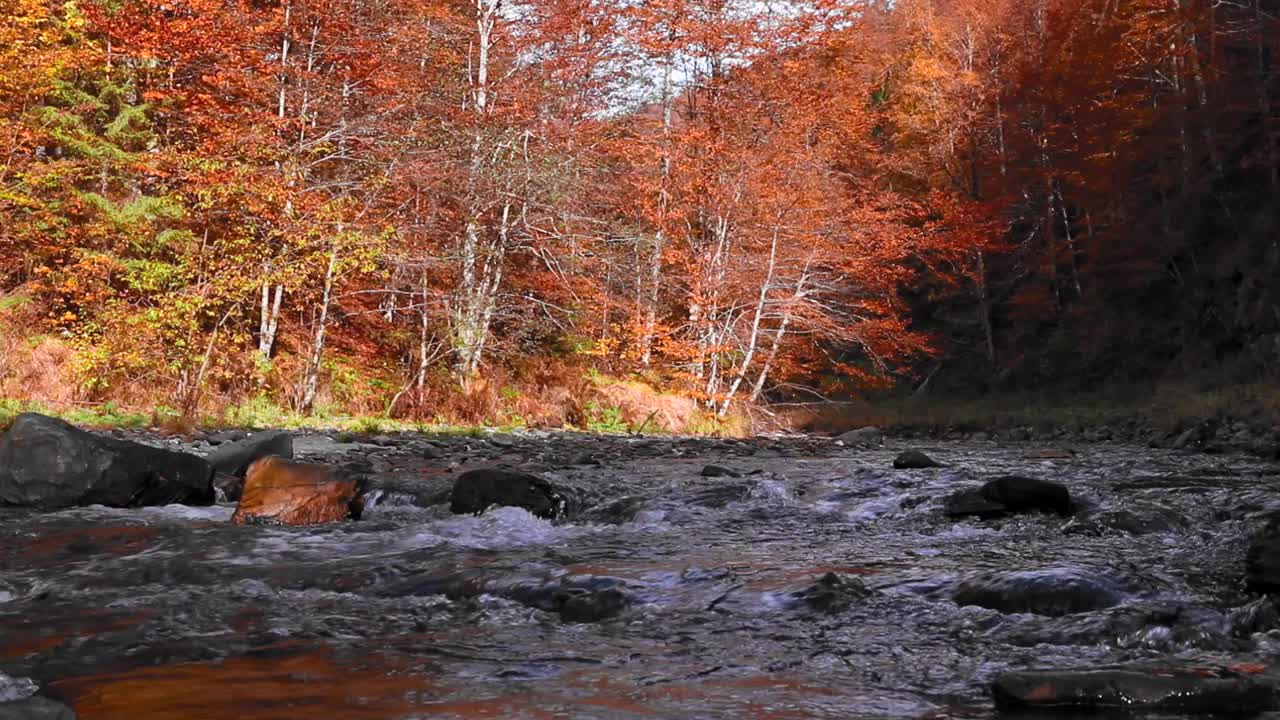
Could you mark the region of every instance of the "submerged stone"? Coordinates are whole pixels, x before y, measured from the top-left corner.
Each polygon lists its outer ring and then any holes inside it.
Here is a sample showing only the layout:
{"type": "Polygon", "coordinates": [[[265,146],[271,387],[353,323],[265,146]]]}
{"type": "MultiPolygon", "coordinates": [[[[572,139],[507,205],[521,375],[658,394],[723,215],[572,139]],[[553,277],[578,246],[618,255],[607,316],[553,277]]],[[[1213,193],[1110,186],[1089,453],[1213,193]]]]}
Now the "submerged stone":
{"type": "Polygon", "coordinates": [[[825,613],[838,613],[848,609],[856,601],[874,594],[859,578],[827,572],[809,587],[791,594],[792,598],[811,609],[825,613]]]}
{"type": "Polygon", "coordinates": [[[1049,569],[985,574],[962,582],[953,595],[956,604],[984,607],[1006,613],[1028,613],[1047,616],[1060,616],[1103,609],[1116,605],[1123,600],[1125,593],[1109,581],[1095,573],[1073,568],[1053,568],[1049,569]]]}
{"type": "Polygon", "coordinates": [[[1104,669],[1083,671],[1059,670],[1013,672],[1001,674],[991,686],[996,707],[1003,710],[1074,710],[1094,712],[1127,711],[1246,715],[1266,711],[1276,706],[1276,690],[1271,684],[1247,675],[1207,676],[1197,671],[1175,671],[1159,672],[1147,669],[1104,669]]]}

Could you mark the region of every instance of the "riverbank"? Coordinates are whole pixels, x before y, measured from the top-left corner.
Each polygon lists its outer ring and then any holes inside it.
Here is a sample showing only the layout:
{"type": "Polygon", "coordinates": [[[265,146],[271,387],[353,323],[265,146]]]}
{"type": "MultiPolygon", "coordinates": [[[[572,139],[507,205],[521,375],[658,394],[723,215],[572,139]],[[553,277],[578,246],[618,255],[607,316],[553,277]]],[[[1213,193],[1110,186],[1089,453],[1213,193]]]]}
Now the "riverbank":
{"type": "Polygon", "coordinates": [[[1193,384],[1166,385],[1155,389],[1117,388],[1085,393],[1015,393],[967,397],[892,398],[874,401],[793,407],[788,413],[794,427],[811,432],[840,432],[875,425],[894,437],[962,441],[1032,441],[1062,443],[1118,443],[1177,450],[1195,450],[1212,454],[1239,452],[1266,458],[1280,457],[1280,386],[1259,382],[1218,387],[1198,387],[1193,384]]]}
{"type": "Polygon", "coordinates": [[[111,403],[58,406],[0,398],[0,430],[21,412],[30,411],[53,415],[80,426],[162,431],[187,436],[225,430],[284,429],[374,435],[404,433],[477,437],[528,430],[626,435],[673,435],[695,437],[742,437],[785,434],[838,435],[849,430],[875,425],[896,438],[966,442],[995,441],[1033,441],[1045,443],[1117,443],[1216,454],[1238,452],[1270,459],[1280,458],[1280,386],[1258,382],[1220,387],[1198,387],[1192,384],[1168,385],[1152,390],[1117,388],[1073,395],[1016,393],[963,398],[951,397],[900,398],[757,408],[720,423],[692,412],[680,414],[670,409],[678,404],[671,395],[644,393],[638,383],[614,403],[588,403],[580,425],[531,426],[518,417],[479,423],[409,420],[372,415],[300,415],[266,403],[247,403],[226,412],[192,421],[167,408],[121,408],[111,403]],[[678,417],[684,417],[679,428],[669,427],[678,417]]]}

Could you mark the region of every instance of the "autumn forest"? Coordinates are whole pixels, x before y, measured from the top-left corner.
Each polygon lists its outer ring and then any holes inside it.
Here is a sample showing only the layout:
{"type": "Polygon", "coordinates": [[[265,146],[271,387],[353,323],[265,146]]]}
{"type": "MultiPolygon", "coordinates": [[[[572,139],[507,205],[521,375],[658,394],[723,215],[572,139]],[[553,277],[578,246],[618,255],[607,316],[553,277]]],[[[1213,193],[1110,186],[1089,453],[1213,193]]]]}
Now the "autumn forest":
{"type": "Polygon", "coordinates": [[[1274,370],[1280,351],[1280,8],[1270,0],[53,0],[0,0],[0,397],[68,404],[108,402],[198,416],[254,403],[305,413],[540,425],[601,423],[639,387],[696,404],[704,421],[723,421],[750,407],[891,392],[993,391],[1058,384],[1086,387],[1212,370],[1240,380],[1274,370]]]}

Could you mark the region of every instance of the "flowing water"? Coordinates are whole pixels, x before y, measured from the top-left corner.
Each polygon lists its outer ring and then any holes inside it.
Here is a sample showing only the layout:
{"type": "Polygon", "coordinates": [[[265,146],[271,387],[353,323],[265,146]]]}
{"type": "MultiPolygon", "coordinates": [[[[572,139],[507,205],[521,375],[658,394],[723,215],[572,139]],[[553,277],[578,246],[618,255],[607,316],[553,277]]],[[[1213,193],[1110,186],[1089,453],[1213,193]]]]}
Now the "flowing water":
{"type": "MultiPolygon", "coordinates": [[[[1008,669],[1090,667],[1155,659],[1208,666],[1270,661],[1280,645],[1258,622],[1240,583],[1248,534],[1280,503],[1275,467],[1244,457],[1211,457],[1118,446],[1084,446],[1074,459],[1023,459],[1029,445],[927,443],[916,446],[951,466],[926,470],[891,470],[892,449],[857,450],[821,443],[592,440],[603,465],[554,467],[546,477],[584,490],[587,509],[557,525],[510,507],[462,518],[404,492],[384,491],[359,522],[304,528],[231,526],[232,505],[117,510],[93,507],[50,513],[0,510],[0,672],[36,680],[43,695],[71,704],[85,718],[628,718],[993,717],[988,685],[995,674],[1008,669]],[[939,511],[945,494],[1014,471],[1065,482],[1093,517],[1138,517],[1137,533],[1039,514],[990,521],[949,519],[939,511]],[[1053,617],[956,604],[962,582],[991,572],[1021,570],[1096,583],[1112,597],[1106,608],[1053,617]],[[813,608],[796,595],[828,572],[859,580],[873,592],[832,608],[813,608]],[[624,609],[593,622],[576,622],[549,598],[603,590],[628,600],[624,609]],[[702,478],[698,473],[708,461],[744,472],[744,477],[702,478]]],[[[509,454],[558,441],[553,437],[502,450],[509,454]]],[[[400,471],[394,482],[412,489],[413,474],[400,471]]]]}

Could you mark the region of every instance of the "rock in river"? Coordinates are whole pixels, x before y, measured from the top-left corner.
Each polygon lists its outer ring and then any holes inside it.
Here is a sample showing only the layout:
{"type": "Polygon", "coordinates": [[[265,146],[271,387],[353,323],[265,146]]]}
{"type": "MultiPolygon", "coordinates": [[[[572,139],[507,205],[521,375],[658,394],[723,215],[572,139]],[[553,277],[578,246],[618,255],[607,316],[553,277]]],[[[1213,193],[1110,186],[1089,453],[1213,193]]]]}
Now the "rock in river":
{"type": "Polygon", "coordinates": [[[293,440],[291,434],[281,431],[259,432],[246,438],[221,444],[205,458],[214,468],[216,473],[215,485],[221,489],[228,499],[234,500],[239,498],[243,487],[243,480],[251,464],[261,458],[273,456],[288,459],[293,459],[293,440]]]}
{"type": "Polygon", "coordinates": [[[701,477],[725,477],[738,478],[742,476],[740,472],[734,470],[723,466],[715,465],[706,465],[701,472],[701,477]]]}
{"type": "Polygon", "coordinates": [[[941,467],[944,466],[921,451],[909,450],[901,453],[893,460],[893,467],[896,469],[921,469],[941,467]]]}
{"type": "Polygon", "coordinates": [[[455,514],[480,514],[493,505],[520,507],[537,516],[555,520],[563,515],[566,505],[566,499],[551,483],[540,477],[526,473],[498,468],[479,468],[462,473],[455,481],[451,496],[451,511],[455,514]]]}
{"type": "Polygon", "coordinates": [[[289,433],[281,431],[257,433],[245,439],[221,444],[205,458],[217,472],[243,478],[253,462],[264,457],[275,456],[287,459],[293,459],[293,440],[289,433]]]}
{"type": "Polygon", "coordinates": [[[1052,512],[1064,516],[1070,515],[1075,509],[1067,488],[1059,483],[1020,476],[1006,476],[988,482],[980,488],[962,491],[946,499],[945,514],[954,517],[970,516],[997,517],[1011,513],[1034,511],[1052,512]]]}
{"type": "Polygon", "coordinates": [[[245,483],[244,492],[232,520],[235,524],[258,523],[271,523],[291,525],[306,525],[344,520],[358,514],[357,497],[361,486],[357,480],[337,478],[327,466],[301,463],[269,456],[256,462],[249,469],[245,483]]]}
{"type": "Polygon", "coordinates": [[[1231,673],[1219,676],[1199,670],[1161,671],[1150,669],[1100,669],[1082,671],[1060,670],[1010,672],[999,675],[991,687],[996,706],[1004,710],[1075,710],[1095,712],[1135,711],[1179,713],[1250,715],[1275,707],[1276,693],[1272,685],[1250,676],[1231,673]]]}
{"type": "Polygon", "coordinates": [[[857,577],[839,575],[833,572],[827,572],[810,586],[790,595],[793,599],[813,610],[825,613],[838,613],[848,609],[855,601],[870,596],[873,592],[857,577]]]}
{"type": "Polygon", "coordinates": [[[205,460],[197,456],[89,433],[57,419],[33,413],[20,414],[0,443],[0,504],[25,506],[49,509],[97,504],[115,507],[134,507],[178,503],[207,505],[213,502],[212,468],[205,460]]]}
{"type": "Polygon", "coordinates": [[[986,607],[1004,613],[1028,613],[1047,616],[1060,616],[1103,609],[1119,604],[1125,593],[1104,577],[1077,568],[1052,568],[1040,570],[988,573],[963,581],[952,596],[957,605],[986,607]]]}

